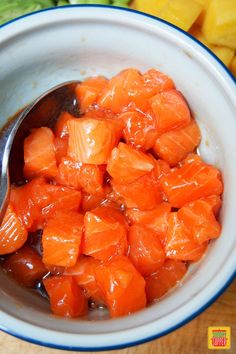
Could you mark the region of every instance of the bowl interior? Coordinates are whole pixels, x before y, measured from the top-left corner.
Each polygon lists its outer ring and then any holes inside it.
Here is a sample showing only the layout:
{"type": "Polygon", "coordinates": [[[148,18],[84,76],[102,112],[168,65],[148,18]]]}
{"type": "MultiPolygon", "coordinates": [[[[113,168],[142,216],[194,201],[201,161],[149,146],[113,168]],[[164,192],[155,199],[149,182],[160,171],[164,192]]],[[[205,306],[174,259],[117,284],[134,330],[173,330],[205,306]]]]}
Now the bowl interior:
{"type": "Polygon", "coordinates": [[[183,286],[179,286],[160,302],[132,316],[115,320],[108,320],[107,312],[102,310],[91,312],[87,319],[70,321],[56,318],[50,314],[49,307],[45,300],[16,285],[1,272],[0,277],[1,308],[3,316],[2,328],[10,330],[19,335],[24,333],[33,340],[45,340],[58,345],[89,347],[110,346],[139,340],[165,331],[183,321],[201,308],[217,293],[232,274],[235,263],[233,256],[236,242],[235,227],[235,212],[236,169],[235,140],[236,133],[234,83],[225,70],[205,49],[184,34],[174,28],[152,18],[135,13],[114,9],[75,7],[46,11],[24,18],[5,27],[0,28],[0,112],[0,124],[3,125],[10,116],[33,100],[46,90],[61,82],[97,75],[104,75],[108,77],[127,67],[134,67],[143,71],[152,67],[164,72],[174,79],[177,87],[187,98],[193,114],[199,123],[203,134],[200,152],[207,161],[221,167],[225,184],[224,197],[224,204],[221,215],[223,224],[222,235],[216,242],[212,242],[204,258],[197,264],[191,267],[183,282],[183,286]],[[92,335],[96,336],[96,343],[90,340],[92,335]],[[63,332],[63,337],[58,335],[63,332]]]}

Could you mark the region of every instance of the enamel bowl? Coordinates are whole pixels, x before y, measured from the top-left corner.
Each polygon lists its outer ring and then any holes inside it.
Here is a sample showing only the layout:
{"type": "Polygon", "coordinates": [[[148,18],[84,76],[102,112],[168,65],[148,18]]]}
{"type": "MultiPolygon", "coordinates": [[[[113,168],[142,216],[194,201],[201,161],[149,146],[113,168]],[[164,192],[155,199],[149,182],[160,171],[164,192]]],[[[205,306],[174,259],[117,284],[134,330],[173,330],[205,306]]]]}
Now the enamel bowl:
{"type": "Polygon", "coordinates": [[[96,6],[76,6],[51,9],[28,15],[0,27],[0,125],[4,124],[8,118],[48,89],[62,82],[97,75],[104,75],[108,77],[127,67],[134,67],[143,70],[153,67],[169,75],[186,97],[202,131],[202,140],[200,151],[206,161],[216,164],[223,171],[224,185],[224,202],[221,214],[223,226],[221,237],[210,245],[206,254],[200,262],[191,267],[181,284],[159,302],[133,315],[118,319],[110,320],[105,310],[92,311],[86,320],[69,320],[58,318],[50,314],[49,306],[46,300],[18,286],[1,272],[0,277],[0,328],[15,336],[34,343],[62,349],[85,350],[90,351],[120,348],[137,344],[162,336],[188,322],[212,303],[233,279],[236,266],[236,150],[236,92],[234,79],[220,61],[206,48],[186,33],[175,27],[156,18],[130,10],[96,6]]]}

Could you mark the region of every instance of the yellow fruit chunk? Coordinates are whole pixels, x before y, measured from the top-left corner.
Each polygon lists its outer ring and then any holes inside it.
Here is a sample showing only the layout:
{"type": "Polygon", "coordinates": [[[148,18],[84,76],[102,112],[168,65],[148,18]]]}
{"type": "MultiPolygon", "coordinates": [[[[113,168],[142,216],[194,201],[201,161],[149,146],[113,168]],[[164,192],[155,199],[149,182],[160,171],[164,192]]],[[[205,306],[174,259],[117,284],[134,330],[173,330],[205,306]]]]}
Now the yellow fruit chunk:
{"type": "Polygon", "coordinates": [[[201,12],[202,10],[202,6],[194,0],[169,0],[165,6],[162,9],[159,14],[159,18],[160,17],[165,20],[170,22],[186,31],[190,30],[189,29],[195,21],[201,12]]]}
{"type": "Polygon", "coordinates": [[[167,4],[169,0],[135,0],[135,9],[142,12],[145,12],[152,15],[157,16],[158,16],[161,9],[167,4]]]}
{"type": "Polygon", "coordinates": [[[236,77],[236,55],[235,55],[232,60],[230,64],[230,69],[235,77],[236,77]]]}
{"type": "Polygon", "coordinates": [[[235,50],[231,48],[222,46],[213,46],[211,49],[218,57],[228,68],[230,64],[234,56],[235,50]]]}
{"type": "Polygon", "coordinates": [[[209,5],[210,0],[194,0],[202,6],[202,10],[196,21],[196,25],[197,24],[201,26],[203,23],[206,13],[207,9],[209,5]]]}
{"type": "Polygon", "coordinates": [[[211,46],[207,41],[206,39],[202,33],[200,27],[196,25],[194,25],[189,32],[189,33],[197,39],[206,46],[210,48],[211,46]]]}
{"type": "Polygon", "coordinates": [[[208,43],[205,37],[201,31],[200,27],[196,25],[195,25],[191,28],[190,33],[192,35],[206,46],[213,51],[215,55],[217,55],[220,60],[228,67],[234,55],[234,49],[223,46],[215,46],[211,44],[208,43]]]}
{"type": "Polygon", "coordinates": [[[211,0],[208,7],[204,21],[203,26],[203,33],[206,37],[207,41],[212,44],[219,45],[227,46],[236,49],[236,0],[211,0]]]}

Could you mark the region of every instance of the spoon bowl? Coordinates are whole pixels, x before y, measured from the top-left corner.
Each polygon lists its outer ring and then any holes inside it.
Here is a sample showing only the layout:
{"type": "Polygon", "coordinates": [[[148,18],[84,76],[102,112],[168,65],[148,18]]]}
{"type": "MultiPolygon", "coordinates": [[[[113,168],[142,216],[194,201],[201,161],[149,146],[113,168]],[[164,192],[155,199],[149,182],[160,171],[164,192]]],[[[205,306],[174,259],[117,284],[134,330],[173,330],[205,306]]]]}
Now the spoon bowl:
{"type": "Polygon", "coordinates": [[[0,189],[0,222],[1,222],[5,213],[9,199],[10,189],[10,183],[21,184],[24,180],[23,172],[24,158],[23,143],[25,138],[29,133],[32,128],[38,128],[44,126],[52,128],[55,124],[59,116],[62,111],[67,111],[76,117],[80,117],[79,105],[75,93],[75,88],[79,81],[69,81],[56,86],[44,93],[28,106],[14,119],[3,128],[0,137],[0,151],[2,151],[0,163],[1,170],[0,189]]]}

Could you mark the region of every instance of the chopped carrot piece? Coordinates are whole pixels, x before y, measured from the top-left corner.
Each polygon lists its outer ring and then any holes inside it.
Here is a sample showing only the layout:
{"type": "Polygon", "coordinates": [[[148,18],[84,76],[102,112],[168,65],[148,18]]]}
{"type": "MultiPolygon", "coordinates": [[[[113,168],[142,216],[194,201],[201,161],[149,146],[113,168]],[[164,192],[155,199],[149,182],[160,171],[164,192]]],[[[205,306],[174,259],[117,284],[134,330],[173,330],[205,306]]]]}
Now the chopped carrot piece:
{"type": "Polygon", "coordinates": [[[85,192],[93,194],[102,194],[103,181],[104,169],[101,168],[101,166],[86,164],[79,163],[67,158],[63,158],[59,166],[58,170],[58,174],[55,180],[59,184],[77,189],[83,189],[85,192]]]}
{"type": "Polygon", "coordinates": [[[203,255],[206,249],[207,245],[200,245],[195,242],[189,229],[185,227],[185,225],[180,221],[176,212],[172,212],[168,217],[168,225],[165,248],[167,257],[172,259],[186,261],[196,261],[200,259],[203,255]]]}
{"type": "Polygon", "coordinates": [[[83,227],[83,216],[75,212],[70,212],[66,211],[56,213],[55,216],[48,220],[47,224],[43,231],[42,239],[43,251],[43,262],[46,264],[66,267],[70,267],[76,264],[77,259],[80,251],[80,246],[82,237],[83,227]]]}
{"type": "Polygon", "coordinates": [[[43,283],[49,296],[51,308],[52,312],[56,315],[66,317],[72,317],[70,318],[86,315],[88,311],[88,307],[87,300],[84,295],[82,290],[77,284],[74,278],[71,276],[60,275],[62,276],[53,276],[49,278],[44,279],[43,283]]]}
{"type": "Polygon", "coordinates": [[[126,211],[126,215],[132,225],[140,224],[145,226],[152,230],[156,233],[160,240],[162,245],[165,245],[165,241],[168,223],[167,221],[168,219],[168,215],[170,214],[171,208],[170,204],[166,203],[161,203],[163,204],[158,205],[155,209],[147,211],[143,211],[136,209],[127,209],[126,211]]]}
{"type": "Polygon", "coordinates": [[[136,208],[142,210],[149,210],[153,209],[162,202],[162,198],[161,191],[159,185],[158,180],[154,178],[152,174],[149,173],[145,175],[128,184],[120,184],[113,181],[111,182],[114,191],[118,199],[123,198],[125,206],[128,208],[136,208]]]}
{"type": "Polygon", "coordinates": [[[62,112],[58,118],[56,124],[54,128],[54,132],[56,137],[61,139],[67,137],[68,139],[68,128],[67,123],[69,120],[74,118],[70,113],[66,112],[62,112]]]}
{"type": "Polygon", "coordinates": [[[24,176],[30,179],[34,177],[41,176],[45,177],[50,178],[54,177],[57,173],[56,159],[54,143],[54,137],[53,133],[50,128],[45,127],[41,127],[33,130],[29,136],[24,140],[24,163],[25,161],[24,170],[24,176]]]}
{"type": "Polygon", "coordinates": [[[127,251],[127,228],[125,218],[118,210],[114,208],[104,207],[99,207],[95,209],[86,213],[84,218],[85,230],[82,251],[83,254],[92,256],[97,259],[102,260],[107,260],[111,257],[118,255],[125,255],[127,251]]]}
{"type": "Polygon", "coordinates": [[[166,132],[186,125],[190,123],[190,111],[186,102],[181,94],[177,90],[172,89],[172,90],[165,91],[157,94],[157,95],[150,99],[152,109],[157,121],[157,128],[160,135],[166,132]]]}
{"type": "Polygon", "coordinates": [[[109,81],[107,89],[104,90],[103,93],[98,101],[99,106],[105,109],[111,110],[115,113],[121,113],[125,108],[129,107],[133,108],[137,108],[143,111],[147,108],[148,104],[147,97],[148,99],[148,95],[144,88],[144,81],[142,75],[137,70],[133,69],[128,69],[121,72],[115,76],[109,81]]]}
{"type": "Polygon", "coordinates": [[[113,148],[115,147],[121,137],[122,127],[121,123],[119,121],[111,120],[94,119],[86,118],[82,118],[80,119],[73,119],[68,121],[69,139],[68,154],[74,161],[90,164],[106,164],[113,148]]]}
{"type": "Polygon", "coordinates": [[[5,270],[16,280],[21,284],[28,287],[31,287],[35,285],[36,281],[41,279],[48,271],[44,265],[40,257],[37,252],[28,246],[24,245],[24,246],[14,253],[12,254],[5,260],[3,265],[5,270]]]}
{"type": "Polygon", "coordinates": [[[144,87],[145,89],[148,93],[150,97],[155,95],[161,92],[175,88],[173,81],[166,75],[154,69],[149,70],[143,74],[144,82],[144,87]]]}
{"type": "Polygon", "coordinates": [[[65,274],[68,275],[72,275],[76,281],[79,286],[84,290],[85,296],[98,304],[104,304],[105,301],[103,293],[97,284],[95,274],[95,270],[101,263],[97,260],[91,257],[80,256],[75,266],[66,269],[65,274]]]}
{"type": "Polygon", "coordinates": [[[10,203],[7,209],[2,222],[0,229],[0,255],[11,253],[16,251],[23,246],[27,239],[28,234],[26,229],[14,210],[12,203],[10,203]]]}
{"type": "Polygon", "coordinates": [[[66,157],[68,148],[68,137],[61,138],[57,137],[54,140],[55,151],[56,161],[58,166],[61,162],[62,158],[66,157]]]}
{"type": "Polygon", "coordinates": [[[160,183],[162,188],[170,203],[174,207],[179,208],[188,202],[196,200],[213,194],[220,195],[223,190],[220,172],[218,169],[201,161],[197,162],[193,161],[185,164],[179,168],[175,169],[167,175],[160,177],[160,183]]]}
{"type": "Polygon", "coordinates": [[[156,120],[153,116],[149,114],[145,114],[137,111],[128,111],[120,114],[118,118],[124,122],[123,136],[127,144],[144,151],[151,149],[154,145],[158,135],[156,120]]]}
{"type": "Polygon", "coordinates": [[[156,233],[152,230],[148,228],[143,225],[131,225],[128,235],[129,251],[129,257],[136,268],[143,276],[147,276],[151,274],[156,271],[162,266],[165,260],[165,253],[163,248],[156,233]]]}
{"type": "Polygon", "coordinates": [[[204,201],[208,203],[211,207],[214,214],[217,216],[220,210],[222,204],[222,200],[220,196],[218,195],[211,195],[205,198],[203,198],[204,201]]]}
{"type": "Polygon", "coordinates": [[[185,263],[177,260],[167,259],[161,268],[159,268],[157,272],[153,274],[146,278],[146,288],[147,302],[150,303],[154,301],[158,300],[179,282],[183,277],[186,273],[187,269],[185,263]]]}
{"type": "Polygon", "coordinates": [[[211,206],[206,201],[202,200],[197,200],[188,204],[187,204],[177,211],[178,217],[184,224],[191,232],[193,238],[196,243],[201,244],[211,239],[218,238],[220,234],[221,230],[220,224],[216,219],[211,206]]]}
{"type": "Polygon", "coordinates": [[[123,256],[124,257],[117,257],[107,262],[102,264],[95,269],[97,283],[103,292],[111,317],[117,317],[127,315],[144,308],[146,304],[145,285],[145,281],[138,271],[136,269],[128,258],[123,256]]]}
{"type": "Polygon", "coordinates": [[[171,166],[175,166],[179,162],[181,161],[199,145],[201,137],[200,131],[198,125],[192,120],[188,125],[182,128],[175,130],[169,131],[163,134],[157,139],[153,149],[157,154],[160,158],[168,162],[171,166]]]}
{"type": "Polygon", "coordinates": [[[97,76],[99,77],[92,77],[85,80],[81,83],[77,85],[76,90],[76,95],[82,112],[85,112],[90,106],[95,104],[101,95],[103,91],[107,88],[108,84],[108,80],[101,76],[97,76]]]}
{"type": "Polygon", "coordinates": [[[118,147],[113,149],[112,153],[107,165],[107,170],[113,179],[118,183],[130,183],[135,180],[151,171],[154,167],[154,163],[151,157],[140,151],[138,151],[124,143],[119,143],[118,147]]]}

